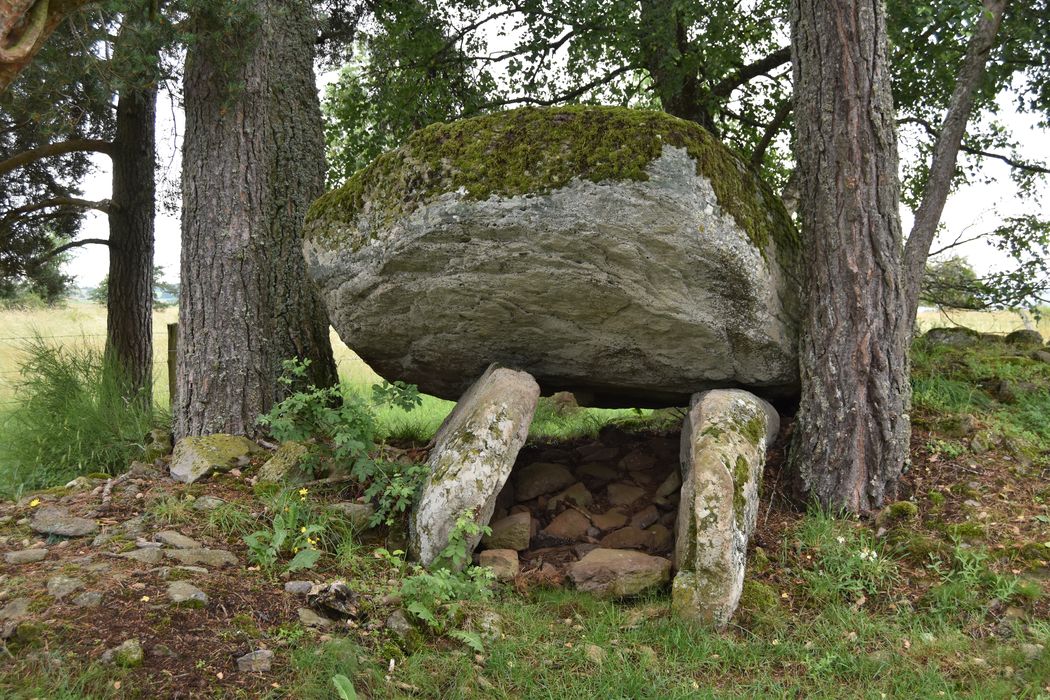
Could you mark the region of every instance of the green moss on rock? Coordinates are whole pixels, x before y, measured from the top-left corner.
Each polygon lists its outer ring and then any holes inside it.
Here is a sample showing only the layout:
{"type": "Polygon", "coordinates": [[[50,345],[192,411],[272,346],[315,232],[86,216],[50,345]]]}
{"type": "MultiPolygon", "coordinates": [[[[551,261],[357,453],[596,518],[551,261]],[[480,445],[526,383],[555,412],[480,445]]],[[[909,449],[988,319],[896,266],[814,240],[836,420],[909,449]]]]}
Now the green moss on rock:
{"type": "Polygon", "coordinates": [[[484,200],[494,195],[506,197],[548,192],[564,187],[577,178],[594,182],[648,179],[647,167],[661,155],[664,145],[684,148],[697,163],[697,173],[709,179],[719,202],[763,253],[770,241],[798,247],[797,233],[779,199],[740,158],[699,125],[661,112],[623,108],[580,105],[545,109],[530,107],[429,126],[410,135],[402,146],[381,155],[341,186],[318,199],[307,214],[306,237],[331,247],[342,244],[361,245],[364,241],[355,238],[356,218],[367,206],[384,223],[405,215],[442,194],[462,190],[469,199],[484,200]]]}

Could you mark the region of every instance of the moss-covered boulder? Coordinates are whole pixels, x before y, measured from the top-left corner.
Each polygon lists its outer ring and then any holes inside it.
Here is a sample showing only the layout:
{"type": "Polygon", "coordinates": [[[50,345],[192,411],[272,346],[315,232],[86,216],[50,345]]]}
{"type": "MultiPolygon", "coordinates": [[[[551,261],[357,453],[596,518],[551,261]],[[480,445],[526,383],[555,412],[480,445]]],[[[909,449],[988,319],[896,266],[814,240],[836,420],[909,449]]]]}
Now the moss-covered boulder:
{"type": "Polygon", "coordinates": [[[189,436],[178,441],[174,448],[170,466],[170,474],[173,479],[185,483],[192,483],[213,473],[229,471],[239,465],[247,464],[251,457],[266,453],[257,444],[245,437],[222,433],[202,436],[189,436]]]}
{"type": "Polygon", "coordinates": [[[694,391],[740,385],[764,395],[789,395],[797,392],[797,235],[780,201],[740,159],[699,126],[662,113],[609,107],[577,106],[554,109],[522,109],[424,128],[317,201],[307,217],[304,249],[310,273],[321,289],[333,324],[343,339],[381,374],[417,383],[423,391],[454,399],[493,361],[532,373],[546,393],[572,390],[580,401],[608,405],[683,405],[694,391]]]}
{"type": "Polygon", "coordinates": [[[672,589],[672,608],[677,615],[714,629],[724,629],[736,609],[743,588],[747,545],[756,523],[759,486],[766,458],[766,450],[779,430],[779,416],[768,403],[742,390],[714,390],[695,396],[683,426],[681,459],[682,483],[676,534],[675,563],[678,570],[672,589]]]}
{"type": "MultiPolygon", "coordinates": [[[[539,386],[527,373],[502,368],[492,365],[460,400],[435,437],[428,463],[430,471],[409,519],[409,552],[425,564],[451,564],[441,556],[452,539],[457,519],[466,515],[481,525],[487,525],[492,517],[497,497],[508,478],[518,453],[528,434],[539,396],[539,386]]],[[[465,533],[467,547],[471,552],[483,536],[465,533]]]]}

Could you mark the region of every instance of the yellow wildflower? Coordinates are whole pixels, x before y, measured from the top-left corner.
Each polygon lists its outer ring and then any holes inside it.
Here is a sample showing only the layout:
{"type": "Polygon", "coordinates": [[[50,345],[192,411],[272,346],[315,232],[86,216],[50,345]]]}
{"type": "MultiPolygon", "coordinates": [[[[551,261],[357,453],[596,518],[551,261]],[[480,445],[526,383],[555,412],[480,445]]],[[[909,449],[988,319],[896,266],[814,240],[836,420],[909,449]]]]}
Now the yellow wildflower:
{"type": "Polygon", "coordinates": [[[149,602],[150,600],[150,596],[146,595],[141,597],[141,602],[149,602]]]}
{"type": "Polygon", "coordinates": [[[35,507],[39,506],[41,502],[39,498],[34,498],[34,499],[30,501],[29,506],[31,507],[35,507]]]}
{"type": "Polygon", "coordinates": [[[308,489],[304,487],[305,488],[301,488],[298,492],[300,496],[305,496],[309,493],[308,489]]]}
{"type": "Polygon", "coordinates": [[[307,529],[305,526],[302,526],[300,530],[302,534],[303,533],[306,533],[307,529]]]}

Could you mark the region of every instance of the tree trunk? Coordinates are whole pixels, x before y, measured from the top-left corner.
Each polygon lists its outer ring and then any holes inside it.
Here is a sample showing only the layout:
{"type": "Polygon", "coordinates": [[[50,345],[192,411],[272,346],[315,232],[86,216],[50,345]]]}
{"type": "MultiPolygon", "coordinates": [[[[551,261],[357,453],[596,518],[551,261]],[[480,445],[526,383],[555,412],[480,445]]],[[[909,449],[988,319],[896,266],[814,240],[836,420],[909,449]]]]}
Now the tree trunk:
{"type": "Polygon", "coordinates": [[[907,412],[910,396],[907,348],[911,324],[905,316],[895,119],[886,54],[886,17],[883,2],[793,0],[791,7],[796,136],[803,240],[809,262],[803,294],[804,312],[800,350],[802,396],[788,462],[804,494],[827,507],[865,513],[895,496],[895,486],[907,459],[910,430],[907,412]]]}
{"type": "Polygon", "coordinates": [[[308,205],[322,193],[325,169],[321,117],[312,68],[314,32],[310,3],[303,1],[256,0],[252,17],[238,16],[235,28],[223,35],[222,18],[197,15],[199,41],[188,50],[185,73],[186,132],[184,141],[180,320],[178,354],[178,394],[173,404],[176,436],[224,432],[249,435],[256,431],[256,419],[281,396],[277,380],[282,360],[295,357],[312,361],[310,380],[319,386],[332,385],[337,379],[328,333],[328,321],[316,292],[306,275],[301,249],[301,226],[308,205]]]}
{"type": "Polygon", "coordinates": [[[111,150],[113,172],[111,201],[109,211],[109,269],[107,303],[107,334],[106,355],[109,366],[121,373],[121,379],[127,382],[127,395],[136,395],[149,402],[152,386],[152,273],[154,242],[155,191],[155,145],[156,87],[129,87],[120,92],[116,112],[116,133],[111,150]]]}

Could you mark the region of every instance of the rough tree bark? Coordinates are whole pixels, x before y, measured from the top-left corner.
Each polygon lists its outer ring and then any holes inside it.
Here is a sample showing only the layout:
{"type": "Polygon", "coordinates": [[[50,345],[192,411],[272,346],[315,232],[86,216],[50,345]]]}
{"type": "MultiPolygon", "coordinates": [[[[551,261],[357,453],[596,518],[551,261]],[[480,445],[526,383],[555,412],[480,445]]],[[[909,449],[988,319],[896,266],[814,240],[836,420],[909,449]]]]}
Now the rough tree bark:
{"type": "Polygon", "coordinates": [[[886,15],[882,0],[792,0],[791,8],[796,136],[803,238],[809,261],[804,293],[804,313],[800,351],[802,397],[788,460],[804,494],[829,507],[864,513],[893,497],[896,483],[907,458],[910,430],[907,412],[910,396],[907,349],[911,325],[905,315],[895,119],[886,54],[886,15]]]}
{"type": "Polygon", "coordinates": [[[112,192],[109,210],[109,262],[107,302],[107,359],[121,374],[121,379],[127,383],[128,394],[149,402],[152,385],[152,274],[154,243],[155,192],[155,125],[157,91],[155,87],[124,89],[119,96],[116,112],[116,131],[111,150],[112,164],[112,192]]]}
{"type": "Polygon", "coordinates": [[[337,381],[326,316],[306,272],[301,250],[301,226],[307,207],[323,191],[324,163],[321,119],[312,66],[315,33],[309,2],[258,0],[253,5],[254,18],[241,18],[233,32],[221,33],[222,19],[198,15],[199,41],[188,50],[185,73],[186,130],[184,139],[180,321],[177,367],[177,396],[173,402],[176,437],[219,432],[253,434],[257,417],[279,398],[278,372],[282,361],[293,356],[312,360],[311,381],[324,387],[337,381]]]}

